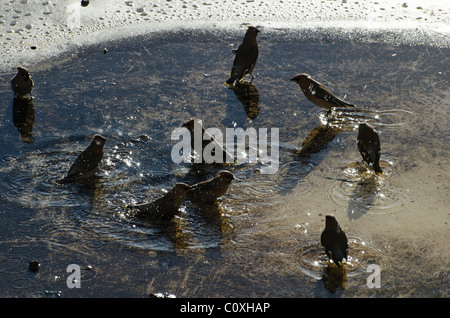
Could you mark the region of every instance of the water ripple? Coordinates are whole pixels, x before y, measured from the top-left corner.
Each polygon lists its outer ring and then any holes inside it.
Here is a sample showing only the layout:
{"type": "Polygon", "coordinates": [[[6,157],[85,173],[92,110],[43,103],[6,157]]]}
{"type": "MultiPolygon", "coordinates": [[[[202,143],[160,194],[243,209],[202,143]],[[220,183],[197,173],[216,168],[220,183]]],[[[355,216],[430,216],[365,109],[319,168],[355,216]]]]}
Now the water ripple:
{"type": "MultiPolygon", "coordinates": [[[[369,264],[376,264],[382,266],[383,262],[381,251],[370,244],[358,238],[349,238],[349,257],[345,265],[347,277],[356,277],[366,272],[366,269],[369,264]]],[[[310,244],[302,246],[296,253],[299,270],[306,275],[314,279],[318,280],[322,279],[325,270],[329,263],[329,261],[320,243],[321,242],[311,242],[310,244]]]]}
{"type": "Polygon", "coordinates": [[[350,131],[357,130],[360,123],[369,123],[375,128],[381,127],[386,128],[394,128],[410,124],[416,120],[416,114],[412,111],[401,109],[392,109],[379,111],[377,110],[372,110],[353,108],[349,108],[347,109],[336,109],[327,117],[324,111],[313,110],[311,114],[315,121],[323,125],[327,124],[339,128],[343,131],[350,131]]]}
{"type": "Polygon", "coordinates": [[[349,163],[345,166],[342,174],[342,178],[338,178],[329,183],[326,193],[326,197],[328,201],[334,204],[348,208],[348,215],[350,219],[357,219],[366,213],[377,214],[384,214],[393,212],[408,200],[408,197],[403,193],[393,188],[389,182],[395,172],[395,167],[392,162],[386,161],[380,161],[380,165],[383,170],[383,175],[375,175],[372,169],[362,162],[353,162],[349,163]]]}

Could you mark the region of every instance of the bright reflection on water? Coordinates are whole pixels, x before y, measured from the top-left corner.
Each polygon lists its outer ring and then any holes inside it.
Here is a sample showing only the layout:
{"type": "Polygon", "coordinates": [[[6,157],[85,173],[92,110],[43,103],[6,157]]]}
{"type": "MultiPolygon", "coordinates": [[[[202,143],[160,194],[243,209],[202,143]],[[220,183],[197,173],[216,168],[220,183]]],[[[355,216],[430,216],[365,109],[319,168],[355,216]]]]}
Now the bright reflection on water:
{"type": "MultiPolygon", "coordinates": [[[[233,57],[229,44],[239,44],[242,34],[185,33],[144,37],[108,44],[108,53],[103,55],[103,45],[85,48],[44,65],[28,67],[35,81],[33,105],[27,105],[30,116],[21,123],[13,120],[13,105],[9,82],[13,74],[4,75],[0,96],[5,110],[0,116],[2,133],[0,139],[0,201],[2,220],[0,228],[0,278],[3,296],[36,297],[85,296],[143,296],[165,291],[180,297],[241,296],[302,297],[335,295],[346,296],[440,296],[449,294],[441,286],[446,255],[420,259],[418,265],[429,264],[432,275],[423,277],[418,270],[405,271],[408,260],[416,252],[414,244],[401,231],[385,232],[383,216],[391,224],[405,219],[405,207],[415,200],[397,178],[429,161],[426,153],[414,147],[427,143],[437,150],[448,144],[448,129],[442,122],[448,114],[439,109],[444,100],[448,82],[448,50],[428,47],[395,46],[380,43],[334,42],[312,35],[311,40],[298,40],[294,34],[280,36],[269,32],[260,36],[260,57],[255,71],[257,79],[238,92],[224,87],[233,57]],[[171,132],[190,118],[202,119],[205,127],[280,128],[280,159],[278,173],[271,175],[261,175],[261,163],[248,164],[240,160],[230,168],[237,178],[216,207],[198,207],[185,200],[174,221],[164,226],[131,219],[123,212],[126,204],[149,201],[162,195],[177,182],[192,184],[213,176],[220,167],[208,167],[197,170],[186,164],[174,164],[169,155],[175,142],[169,139],[171,132]],[[328,261],[319,243],[325,214],[334,213],[351,241],[345,286],[330,293],[320,280],[328,261]],[[327,118],[319,108],[309,103],[290,78],[301,72],[307,72],[356,105],[355,109],[336,110],[327,118]],[[95,132],[107,137],[102,167],[94,179],[84,184],[66,184],[60,182],[75,158],[88,145],[95,132]],[[362,161],[356,147],[356,130],[359,122],[368,122],[379,131],[382,144],[381,165],[385,174],[376,177],[362,161]],[[372,290],[365,285],[367,264],[382,265],[384,289],[372,290]],[[65,282],[67,265],[79,264],[82,269],[82,289],[68,289],[65,282]],[[28,272],[28,262],[35,259],[41,263],[39,274],[28,272]]],[[[448,160],[448,150],[431,153],[439,160],[448,160]]],[[[432,236],[423,242],[435,243],[437,239],[432,236]]]]}

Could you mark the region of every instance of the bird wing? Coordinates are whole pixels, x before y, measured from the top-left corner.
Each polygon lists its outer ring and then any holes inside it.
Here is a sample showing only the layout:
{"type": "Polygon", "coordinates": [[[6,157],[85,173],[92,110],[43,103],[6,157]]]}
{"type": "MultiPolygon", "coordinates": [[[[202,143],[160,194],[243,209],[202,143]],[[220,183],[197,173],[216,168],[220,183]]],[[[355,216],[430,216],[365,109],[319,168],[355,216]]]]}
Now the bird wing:
{"type": "Polygon", "coordinates": [[[379,159],[380,147],[381,149],[379,141],[375,140],[358,140],[358,147],[363,158],[368,164],[372,164],[378,161],[379,159]]]}
{"type": "Polygon", "coordinates": [[[236,78],[240,79],[246,75],[249,71],[253,69],[256,63],[256,60],[258,56],[258,47],[256,46],[245,47],[241,44],[235,52],[236,53],[232,68],[231,77],[236,76],[236,78]]]}
{"type": "Polygon", "coordinates": [[[341,230],[338,234],[338,236],[337,241],[341,250],[343,254],[343,258],[347,259],[348,253],[348,240],[345,233],[341,230]]]}
{"type": "Polygon", "coordinates": [[[355,107],[355,105],[349,103],[341,99],[336,96],[325,86],[313,80],[312,80],[314,84],[311,85],[310,90],[313,95],[328,102],[344,107],[355,107]]]}
{"type": "Polygon", "coordinates": [[[187,194],[189,198],[195,201],[201,201],[211,203],[215,202],[222,194],[221,188],[219,189],[216,181],[213,178],[212,180],[208,180],[192,185],[187,194]]]}
{"type": "Polygon", "coordinates": [[[151,221],[162,220],[167,220],[171,218],[178,210],[171,204],[173,202],[168,202],[167,198],[161,197],[149,203],[139,204],[127,207],[135,211],[134,217],[144,219],[153,220],[151,221]]]}
{"type": "Polygon", "coordinates": [[[321,237],[321,244],[325,252],[329,259],[330,257],[331,259],[331,255],[330,252],[327,248],[327,247],[329,244],[329,243],[326,237],[326,232],[324,232],[326,231],[322,232],[321,237]]]}

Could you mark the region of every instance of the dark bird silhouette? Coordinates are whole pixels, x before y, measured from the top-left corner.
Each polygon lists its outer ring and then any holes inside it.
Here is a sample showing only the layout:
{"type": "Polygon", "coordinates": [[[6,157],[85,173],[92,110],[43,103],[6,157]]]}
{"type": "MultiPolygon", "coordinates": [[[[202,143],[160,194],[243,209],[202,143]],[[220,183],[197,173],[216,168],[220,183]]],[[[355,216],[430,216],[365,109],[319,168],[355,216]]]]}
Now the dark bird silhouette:
{"type": "Polygon", "coordinates": [[[218,198],[225,194],[235,176],[229,171],[225,170],[220,170],[215,177],[205,181],[203,181],[192,186],[187,195],[190,201],[194,202],[199,202],[203,203],[212,204],[216,202],[218,198]]]}
{"type": "Polygon", "coordinates": [[[357,141],[358,149],[361,154],[364,161],[371,166],[372,166],[376,174],[381,174],[382,170],[379,164],[380,156],[380,140],[378,134],[373,127],[366,123],[359,124],[357,141]]]}
{"type": "Polygon", "coordinates": [[[242,80],[246,75],[250,75],[254,78],[252,74],[258,58],[258,53],[259,55],[257,40],[256,42],[257,35],[260,31],[255,27],[249,26],[247,30],[242,43],[235,52],[235,56],[233,64],[231,71],[230,78],[225,82],[227,85],[234,86],[236,82],[242,80]]]}
{"type": "Polygon", "coordinates": [[[15,77],[12,78],[11,81],[12,90],[14,91],[16,99],[17,98],[25,98],[28,96],[26,95],[31,95],[32,90],[33,86],[33,81],[29,72],[27,69],[21,67],[17,67],[18,71],[18,72],[15,77]]]}
{"type": "Polygon", "coordinates": [[[211,144],[212,148],[211,154],[214,158],[217,151],[222,153],[221,160],[222,160],[221,164],[231,164],[235,162],[234,157],[230,152],[225,149],[225,147],[215,140],[214,136],[206,132],[205,128],[204,128],[201,120],[195,119],[190,119],[181,126],[189,130],[191,138],[191,148],[194,152],[194,156],[202,156],[202,161],[204,164],[205,160],[203,154],[204,148],[211,144]],[[201,142],[201,150],[202,154],[195,153],[196,148],[195,147],[195,129],[201,129],[201,134],[202,140],[197,140],[197,142],[201,142]]]}
{"type": "Polygon", "coordinates": [[[169,191],[163,196],[149,203],[138,204],[134,205],[127,205],[125,208],[131,211],[133,217],[144,219],[152,220],[167,221],[174,217],[178,213],[180,205],[182,204],[188,191],[190,188],[190,186],[184,183],[176,183],[173,188],[169,191]]]}
{"type": "Polygon", "coordinates": [[[321,243],[324,249],[327,256],[339,267],[343,259],[347,259],[348,253],[348,243],[346,235],[342,230],[339,225],[335,217],[327,214],[325,228],[321,235],[321,243]]]}
{"type": "Polygon", "coordinates": [[[92,177],[97,171],[100,165],[103,155],[103,150],[106,140],[106,138],[100,135],[96,134],[90,145],[78,156],[70,168],[64,180],[67,181],[76,181],[86,179],[92,177]]]}
{"type": "Polygon", "coordinates": [[[305,74],[303,73],[292,78],[291,80],[297,83],[300,87],[305,96],[313,103],[327,111],[327,115],[331,112],[332,108],[337,107],[354,107],[356,106],[343,100],[334,95],[327,87],[313,79],[311,77],[309,74],[305,74]]]}

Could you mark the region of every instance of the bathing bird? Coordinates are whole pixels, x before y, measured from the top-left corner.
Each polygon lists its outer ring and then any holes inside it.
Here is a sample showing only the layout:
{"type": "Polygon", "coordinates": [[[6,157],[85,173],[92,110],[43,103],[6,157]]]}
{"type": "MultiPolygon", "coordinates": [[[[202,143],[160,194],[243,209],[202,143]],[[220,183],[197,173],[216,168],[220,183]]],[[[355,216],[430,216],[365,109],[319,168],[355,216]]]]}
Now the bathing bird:
{"type": "Polygon", "coordinates": [[[380,139],[378,134],[374,128],[370,125],[366,123],[361,123],[358,128],[358,132],[357,143],[358,149],[361,154],[364,161],[371,166],[372,166],[376,174],[382,174],[382,170],[379,163],[380,157],[380,139]]]}
{"type": "Polygon", "coordinates": [[[339,267],[343,259],[347,260],[348,252],[348,243],[346,235],[339,225],[335,217],[331,215],[327,215],[325,221],[325,228],[321,235],[321,243],[324,249],[327,256],[339,267]]]}
{"type": "Polygon", "coordinates": [[[189,130],[191,139],[191,150],[195,151],[198,150],[202,153],[195,153],[195,156],[201,156],[202,160],[202,163],[205,163],[204,152],[205,148],[209,145],[209,149],[211,149],[211,159],[216,159],[216,152],[220,152],[223,155],[213,163],[230,164],[234,163],[234,156],[221,145],[212,135],[207,132],[203,126],[202,121],[197,119],[190,119],[181,126],[189,130]],[[196,136],[196,132],[195,129],[201,129],[201,134],[199,133],[200,140],[195,140],[196,136]],[[201,143],[201,149],[195,149],[196,143],[201,143]]]}
{"type": "Polygon", "coordinates": [[[93,176],[97,171],[100,165],[103,155],[103,150],[106,140],[106,138],[100,135],[96,134],[93,139],[91,143],[76,159],[73,163],[68,172],[64,180],[67,181],[77,181],[89,178],[93,176]]]}
{"type": "Polygon", "coordinates": [[[133,205],[127,205],[125,208],[131,211],[133,217],[144,219],[165,221],[169,220],[175,216],[178,212],[180,207],[184,200],[187,193],[190,188],[190,186],[184,183],[176,183],[172,189],[168,191],[165,195],[149,203],[145,203],[133,205]]]}
{"type": "Polygon", "coordinates": [[[227,170],[220,170],[216,175],[216,176],[210,179],[196,184],[191,187],[187,194],[188,199],[193,203],[198,202],[203,203],[212,204],[216,202],[218,198],[224,195],[228,189],[234,177],[233,173],[227,170]]]}

